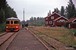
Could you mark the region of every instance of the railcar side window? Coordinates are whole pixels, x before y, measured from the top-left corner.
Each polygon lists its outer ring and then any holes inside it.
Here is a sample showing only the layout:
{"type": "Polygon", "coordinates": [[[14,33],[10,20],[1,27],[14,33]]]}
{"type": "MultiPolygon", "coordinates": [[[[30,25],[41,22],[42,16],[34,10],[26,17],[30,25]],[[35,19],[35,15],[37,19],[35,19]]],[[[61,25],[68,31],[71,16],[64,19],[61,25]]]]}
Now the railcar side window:
{"type": "Polygon", "coordinates": [[[14,24],[19,24],[19,21],[14,21],[14,24]]]}
{"type": "Polygon", "coordinates": [[[9,24],[11,22],[7,21],[6,20],[6,24],[9,24]]]}

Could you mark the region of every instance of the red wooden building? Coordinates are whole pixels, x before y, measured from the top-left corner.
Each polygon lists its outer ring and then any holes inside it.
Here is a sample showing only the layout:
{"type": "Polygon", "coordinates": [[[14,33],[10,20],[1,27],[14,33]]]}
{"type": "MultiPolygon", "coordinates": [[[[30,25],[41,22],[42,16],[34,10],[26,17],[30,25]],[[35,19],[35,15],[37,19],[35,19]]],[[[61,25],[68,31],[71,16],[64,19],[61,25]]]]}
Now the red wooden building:
{"type": "MultiPolygon", "coordinates": [[[[45,16],[45,25],[48,26],[54,27],[57,26],[64,26],[67,21],[68,23],[68,19],[55,12],[53,13],[52,14],[47,16],[46,18],[45,16]]],[[[49,13],[48,12],[48,14],[49,14],[49,13]]]]}
{"type": "Polygon", "coordinates": [[[70,18],[68,22],[69,23],[68,26],[70,28],[76,28],[76,18],[70,18]]]}

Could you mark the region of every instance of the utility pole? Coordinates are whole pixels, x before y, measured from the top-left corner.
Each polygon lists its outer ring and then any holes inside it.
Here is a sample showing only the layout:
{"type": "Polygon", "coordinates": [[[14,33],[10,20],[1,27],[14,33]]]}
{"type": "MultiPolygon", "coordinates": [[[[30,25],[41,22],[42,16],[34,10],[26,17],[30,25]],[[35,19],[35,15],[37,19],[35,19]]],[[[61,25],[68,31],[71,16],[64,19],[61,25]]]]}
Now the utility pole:
{"type": "Polygon", "coordinates": [[[25,21],[25,9],[23,9],[23,21],[25,21]]]}
{"type": "Polygon", "coordinates": [[[22,26],[24,29],[25,25],[25,9],[23,9],[23,17],[22,26]]]}
{"type": "Polygon", "coordinates": [[[28,27],[28,23],[25,22],[25,9],[23,9],[23,27],[26,27],[24,26],[28,27]]]}

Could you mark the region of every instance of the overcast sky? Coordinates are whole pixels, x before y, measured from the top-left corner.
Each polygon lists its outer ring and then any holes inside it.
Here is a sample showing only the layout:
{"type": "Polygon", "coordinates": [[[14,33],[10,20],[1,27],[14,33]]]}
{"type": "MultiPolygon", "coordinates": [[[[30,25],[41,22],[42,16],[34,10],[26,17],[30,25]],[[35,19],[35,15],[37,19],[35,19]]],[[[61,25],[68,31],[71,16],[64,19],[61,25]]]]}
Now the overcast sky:
{"type": "MultiPolygon", "coordinates": [[[[32,17],[46,17],[48,12],[49,12],[49,10],[53,11],[55,9],[53,8],[57,8],[56,7],[60,9],[62,5],[63,6],[67,6],[69,0],[7,0],[7,3],[16,11],[17,15],[20,20],[23,20],[23,9],[25,9],[25,20],[31,19],[29,18],[32,17]]],[[[75,1],[76,1],[76,0],[75,0],[75,1]]]]}

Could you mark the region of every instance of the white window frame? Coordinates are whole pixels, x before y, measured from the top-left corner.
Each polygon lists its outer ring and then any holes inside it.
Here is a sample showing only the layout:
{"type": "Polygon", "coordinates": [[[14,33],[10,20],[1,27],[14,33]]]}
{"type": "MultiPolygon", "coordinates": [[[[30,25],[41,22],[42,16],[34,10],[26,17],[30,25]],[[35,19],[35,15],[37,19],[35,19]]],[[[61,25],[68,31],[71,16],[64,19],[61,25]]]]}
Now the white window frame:
{"type": "Polygon", "coordinates": [[[67,22],[63,19],[61,19],[56,22],[67,22]]]}
{"type": "Polygon", "coordinates": [[[50,21],[49,20],[49,24],[52,24],[54,22],[50,21]]]}
{"type": "Polygon", "coordinates": [[[51,19],[54,19],[54,16],[51,16],[51,19]]]}
{"type": "Polygon", "coordinates": [[[48,18],[45,19],[48,20],[48,18]]]}

